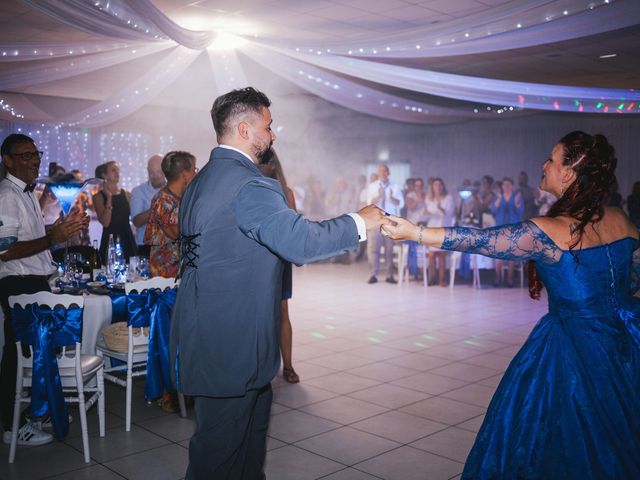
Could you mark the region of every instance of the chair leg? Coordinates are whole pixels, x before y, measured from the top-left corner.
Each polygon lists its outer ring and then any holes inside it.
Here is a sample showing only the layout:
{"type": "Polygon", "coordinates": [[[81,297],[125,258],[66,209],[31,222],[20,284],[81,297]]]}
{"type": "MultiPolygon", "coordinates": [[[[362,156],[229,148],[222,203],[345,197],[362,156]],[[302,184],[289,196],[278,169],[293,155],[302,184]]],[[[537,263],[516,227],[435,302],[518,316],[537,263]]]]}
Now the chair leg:
{"type": "Polygon", "coordinates": [[[97,386],[99,394],[98,401],[99,430],[100,437],[105,437],[105,400],[104,377],[103,367],[98,370],[97,375],[97,386]]]}
{"type": "MultiPolygon", "coordinates": [[[[19,425],[21,396],[23,377],[21,365],[18,365],[18,372],[16,382],[16,391],[14,403],[14,411],[12,427],[12,432],[10,448],[9,459],[8,463],[14,463],[16,451],[19,425]]],[[[21,347],[18,347],[18,355],[21,355],[21,347]]]]}
{"type": "MultiPolygon", "coordinates": [[[[82,438],[85,463],[90,463],[90,449],[88,435],[88,430],[86,414],[86,410],[82,374],[80,370],[76,375],[78,399],[78,404],[81,426],[82,438]]],[[[79,355],[78,351],[77,355],[79,355]]]]}
{"type": "Polygon", "coordinates": [[[186,406],[184,396],[182,393],[178,392],[178,399],[180,411],[180,415],[183,419],[187,417],[186,406]]]}
{"type": "Polygon", "coordinates": [[[127,369],[126,388],[126,421],[125,430],[128,432],[131,428],[131,417],[132,385],[132,367],[130,364],[127,369]]]}

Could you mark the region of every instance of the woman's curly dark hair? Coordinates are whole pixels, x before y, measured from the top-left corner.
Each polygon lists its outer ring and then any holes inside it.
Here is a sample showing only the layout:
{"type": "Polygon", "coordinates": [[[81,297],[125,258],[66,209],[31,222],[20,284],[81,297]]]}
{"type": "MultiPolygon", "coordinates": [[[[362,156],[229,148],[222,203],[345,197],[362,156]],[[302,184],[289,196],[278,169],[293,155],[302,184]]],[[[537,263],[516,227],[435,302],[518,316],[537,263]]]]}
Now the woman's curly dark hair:
{"type": "MultiPolygon", "coordinates": [[[[560,139],[558,143],[563,146],[564,165],[569,166],[574,170],[576,178],[562,195],[549,210],[546,216],[551,217],[566,216],[575,219],[576,223],[571,233],[572,241],[569,248],[572,253],[574,248],[580,244],[586,227],[591,222],[597,222],[603,217],[607,198],[616,181],[615,172],[617,161],[614,148],[602,134],[590,135],[581,131],[573,131],[560,139]]],[[[531,298],[538,299],[543,286],[533,262],[529,261],[528,265],[529,283],[529,291],[531,298]]]]}

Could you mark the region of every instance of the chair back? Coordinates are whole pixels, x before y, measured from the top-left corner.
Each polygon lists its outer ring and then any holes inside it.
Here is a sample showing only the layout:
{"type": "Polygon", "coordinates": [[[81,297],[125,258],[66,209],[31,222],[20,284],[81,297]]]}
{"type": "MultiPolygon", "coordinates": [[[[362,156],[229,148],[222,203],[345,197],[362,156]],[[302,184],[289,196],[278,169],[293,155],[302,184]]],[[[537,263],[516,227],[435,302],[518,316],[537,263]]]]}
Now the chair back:
{"type": "Polygon", "coordinates": [[[163,291],[169,288],[173,288],[178,286],[179,282],[172,278],[166,278],[158,276],[152,278],[135,282],[129,282],[125,284],[125,292],[128,296],[132,292],[141,293],[145,290],[154,289],[158,289],[163,291]]]}
{"type": "Polygon", "coordinates": [[[49,337],[47,343],[49,348],[63,347],[62,351],[58,358],[58,362],[70,364],[61,366],[74,366],[75,349],[67,355],[66,347],[79,344],[82,337],[82,315],[84,304],[84,297],[80,296],[54,294],[42,291],[37,293],[12,296],[8,298],[9,305],[12,310],[12,321],[16,340],[23,344],[28,345],[31,355],[30,357],[23,357],[25,366],[32,364],[34,356],[34,346],[41,346],[45,336],[49,337]]]}
{"type": "Polygon", "coordinates": [[[70,367],[75,371],[77,377],[81,378],[81,364],[80,359],[84,300],[83,296],[59,295],[48,292],[38,292],[33,294],[25,294],[9,297],[8,301],[12,311],[11,315],[18,353],[16,390],[27,384],[31,384],[31,413],[36,417],[51,413],[56,438],[64,438],[68,431],[68,413],[64,398],[59,369],[70,367]],[[23,344],[29,345],[30,356],[26,357],[23,344]],[[63,347],[60,354],[55,353],[58,347],[63,347]]]}

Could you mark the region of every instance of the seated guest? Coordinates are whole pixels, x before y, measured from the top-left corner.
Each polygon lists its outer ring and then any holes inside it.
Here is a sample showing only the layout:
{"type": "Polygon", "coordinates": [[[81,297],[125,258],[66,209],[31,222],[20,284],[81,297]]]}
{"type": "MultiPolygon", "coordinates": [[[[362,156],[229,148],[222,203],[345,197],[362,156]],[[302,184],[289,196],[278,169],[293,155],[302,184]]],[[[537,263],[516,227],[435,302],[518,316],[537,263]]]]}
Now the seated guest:
{"type": "Polygon", "coordinates": [[[175,277],[178,272],[179,250],[177,242],[179,235],[178,213],[180,200],[188,185],[196,174],[195,157],[190,153],[182,151],[173,151],[166,154],[161,163],[161,168],[168,182],[152,199],[145,232],[144,243],[151,246],[149,263],[151,276],[175,277]]]}
{"type": "Polygon", "coordinates": [[[116,161],[110,161],[96,167],[95,176],[105,180],[100,190],[92,197],[97,217],[103,228],[99,251],[101,259],[106,263],[109,237],[113,233],[114,240],[119,239],[126,259],[136,254],[136,245],[134,236],[129,223],[130,211],[130,193],[120,187],[118,183],[120,178],[120,167],[116,161]]]}

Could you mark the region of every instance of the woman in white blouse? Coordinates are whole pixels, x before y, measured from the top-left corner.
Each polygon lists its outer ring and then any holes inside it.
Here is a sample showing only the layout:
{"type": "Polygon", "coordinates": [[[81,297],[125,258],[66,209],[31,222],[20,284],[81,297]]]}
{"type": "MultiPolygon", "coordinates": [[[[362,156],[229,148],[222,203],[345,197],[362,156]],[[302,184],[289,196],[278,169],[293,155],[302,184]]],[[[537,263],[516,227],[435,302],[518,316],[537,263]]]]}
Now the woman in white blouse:
{"type": "MultiPolygon", "coordinates": [[[[426,213],[428,217],[427,227],[447,227],[454,226],[455,220],[455,203],[453,198],[447,191],[444,183],[441,178],[435,178],[425,199],[426,209],[426,213]]],[[[434,247],[430,247],[428,252],[430,284],[435,284],[436,258],[437,256],[439,267],[439,273],[438,278],[440,286],[446,286],[446,258],[447,252],[434,247]]]]}

